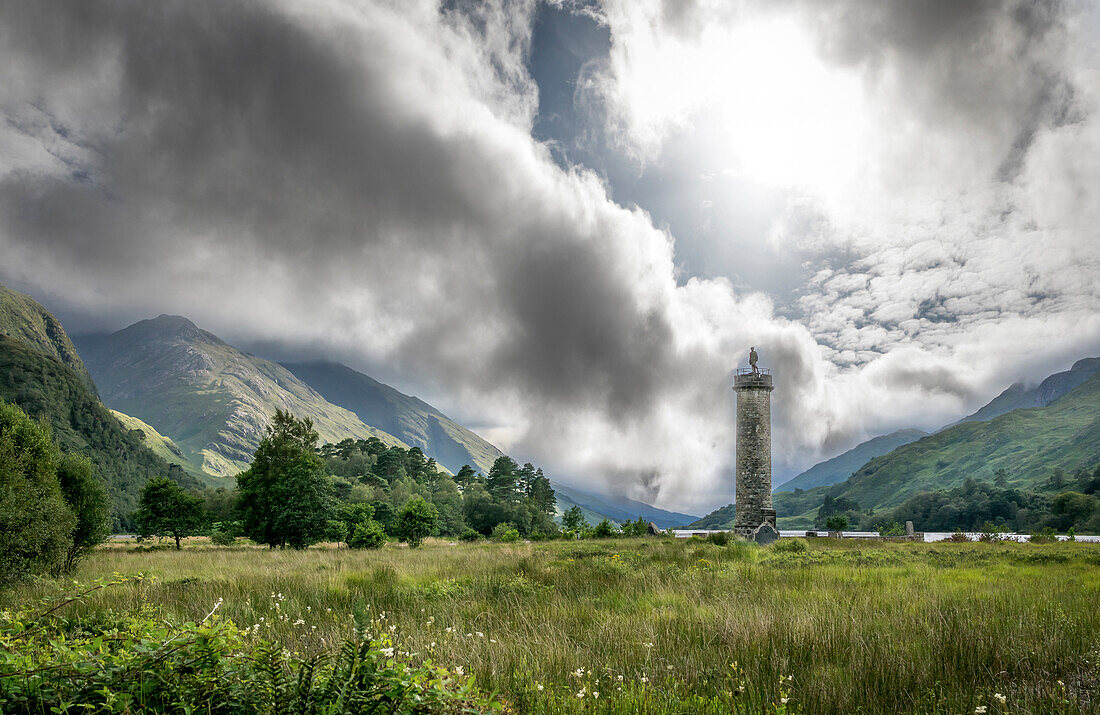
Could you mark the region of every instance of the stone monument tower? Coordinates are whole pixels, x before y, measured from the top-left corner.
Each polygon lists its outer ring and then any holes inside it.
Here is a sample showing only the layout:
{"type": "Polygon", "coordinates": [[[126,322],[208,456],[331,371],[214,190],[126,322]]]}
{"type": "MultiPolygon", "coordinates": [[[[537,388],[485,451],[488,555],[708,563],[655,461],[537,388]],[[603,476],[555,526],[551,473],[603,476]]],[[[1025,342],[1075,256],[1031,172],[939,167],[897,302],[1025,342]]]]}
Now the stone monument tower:
{"type": "Polygon", "coordinates": [[[778,538],[776,527],[776,513],[772,505],[771,447],[770,436],[770,394],[774,387],[769,369],[757,367],[757,355],[754,347],[750,352],[750,368],[740,368],[736,371],[733,388],[737,396],[736,477],[736,516],[734,529],[739,535],[759,541],[778,538]]]}

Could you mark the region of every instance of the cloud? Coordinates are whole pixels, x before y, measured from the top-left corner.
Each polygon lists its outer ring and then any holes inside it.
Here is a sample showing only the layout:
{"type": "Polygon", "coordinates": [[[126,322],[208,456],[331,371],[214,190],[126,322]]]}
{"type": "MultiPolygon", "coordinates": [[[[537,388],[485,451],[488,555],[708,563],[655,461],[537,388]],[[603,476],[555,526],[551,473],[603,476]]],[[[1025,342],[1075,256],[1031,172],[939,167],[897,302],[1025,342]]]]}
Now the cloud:
{"type": "MultiPolygon", "coordinates": [[[[604,180],[592,172],[558,165],[531,136],[539,90],[527,73],[533,3],[264,3],[197,0],[153,4],[74,1],[3,4],[0,38],[0,244],[4,277],[66,294],[75,305],[132,319],[163,312],[182,313],[229,339],[315,346],[359,365],[383,364],[445,393],[466,414],[490,417],[515,438],[510,450],[576,482],[596,482],[667,507],[704,510],[732,496],[733,403],[728,374],[754,344],[778,376],[773,409],[776,466],[787,472],[879,429],[946,421],[1025,360],[1020,355],[1039,339],[1054,343],[1044,359],[1071,351],[1060,332],[1075,324],[1084,340],[1100,336],[1093,286],[1086,279],[1096,254],[1077,251],[1088,225],[1065,220],[1079,185],[1095,175],[1073,152],[1094,137],[1089,108],[1079,122],[1030,90],[986,103],[1013,110],[1012,131],[977,125],[990,144],[976,160],[994,180],[944,198],[922,180],[891,202],[878,183],[845,185],[842,192],[797,191],[770,239],[774,250],[813,255],[812,276],[791,313],[764,294],[737,288],[729,280],[678,275],[674,239],[641,208],[616,205],[604,180]],[[980,361],[983,344],[1004,352],[993,364],[980,361]],[[853,196],[876,198],[872,212],[851,203],[853,196]],[[998,170],[1018,152],[1010,181],[998,170]],[[1034,336],[1014,346],[1009,338],[1023,329],[1034,336]]],[[[930,31],[866,46],[841,35],[799,59],[836,88],[849,99],[866,83],[898,93],[902,51],[915,68],[918,45],[939,35],[930,31]]],[[[609,68],[634,71],[623,58],[648,56],[653,41],[685,48],[752,14],[748,4],[714,16],[676,3],[651,7],[652,39],[622,31],[628,8],[604,8],[616,44],[609,68]]],[[[624,76],[603,74],[600,101],[623,100],[606,127],[643,155],[693,120],[697,99],[670,91],[667,112],[632,95],[624,76]]],[[[1036,54],[1037,67],[1056,67],[1057,15],[1004,52],[1036,54]]],[[[929,110],[890,152],[869,159],[895,170],[937,118],[929,110]]],[[[792,3],[772,21],[786,43],[810,11],[792,3]]],[[[814,169],[798,175],[810,186],[830,176],[833,147],[814,153],[814,169]]],[[[767,111],[804,107],[793,93],[772,101],[763,85],[751,85],[767,111]]],[[[964,103],[944,128],[954,149],[967,143],[955,131],[972,125],[964,103]]],[[[775,117],[744,111],[733,125],[760,134],[775,117]]],[[[944,95],[962,101],[972,83],[951,78],[944,95]]],[[[939,74],[929,71],[921,97],[932,98],[939,74]]],[[[931,157],[935,177],[957,166],[931,157]]],[[[740,166],[758,167],[767,152],[740,166]]]]}

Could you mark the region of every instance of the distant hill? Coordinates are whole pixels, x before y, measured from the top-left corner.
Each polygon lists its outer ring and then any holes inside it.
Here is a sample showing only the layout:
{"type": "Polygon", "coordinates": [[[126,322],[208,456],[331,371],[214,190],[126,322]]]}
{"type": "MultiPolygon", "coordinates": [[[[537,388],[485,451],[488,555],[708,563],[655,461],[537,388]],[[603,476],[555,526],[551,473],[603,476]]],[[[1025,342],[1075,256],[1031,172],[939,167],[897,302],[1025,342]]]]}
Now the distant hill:
{"type": "Polygon", "coordinates": [[[864,465],[850,479],[828,488],[828,493],[853,499],[863,508],[895,506],[914,493],[957,486],[968,477],[991,482],[997,469],[1006,469],[1008,485],[1020,488],[1034,488],[1049,479],[1053,469],[1060,468],[1070,473],[1081,467],[1092,468],[1100,463],[1100,373],[1094,371],[1091,376],[1045,406],[1014,410],[987,421],[969,421],[958,424],[899,448],[864,465]]]}
{"type": "Polygon", "coordinates": [[[91,377],[72,342],[59,321],[48,311],[31,297],[0,285],[0,335],[6,335],[27,345],[37,351],[55,358],[75,372],[89,389],[96,391],[91,377]]]}
{"type": "Polygon", "coordinates": [[[915,441],[927,435],[924,431],[916,429],[905,429],[870,439],[843,453],[829,460],[819,463],[788,481],[776,487],[775,491],[790,491],[831,485],[845,480],[871,459],[888,453],[901,446],[915,441]]]}
{"type": "Polygon", "coordinates": [[[687,524],[685,528],[704,529],[728,529],[732,528],[735,521],[736,515],[735,505],[732,503],[715,510],[694,522],[687,524]]]}
{"type": "Polygon", "coordinates": [[[406,395],[391,387],[339,363],[325,362],[304,363],[282,363],[284,367],[330,402],[353,412],[366,424],[395,436],[410,446],[416,446],[453,473],[468,464],[487,473],[495,460],[504,453],[467,428],[455,422],[432,406],[417,398],[406,395]]]}
{"type": "Polygon", "coordinates": [[[351,412],[330,403],[284,367],[240,351],[183,317],[162,315],[154,319],[143,320],[113,334],[77,338],[78,347],[108,406],[145,422],[176,443],[187,460],[201,468],[210,484],[221,484],[248,466],[271,415],[279,408],[312,420],[323,441],[336,442],[346,438],[365,439],[376,437],[390,445],[405,446],[403,442],[381,430],[367,426],[351,412]]]}
{"type": "Polygon", "coordinates": [[[652,521],[662,529],[680,526],[696,520],[697,516],[660,509],[629,498],[595,494],[556,483],[551,483],[557,494],[559,511],[563,511],[575,504],[581,505],[582,509],[593,512],[593,517],[586,516],[591,522],[593,518],[601,519],[605,516],[614,522],[621,523],[640,517],[647,521],[652,521]]]}
{"type": "Polygon", "coordinates": [[[1087,380],[1100,369],[1100,358],[1085,358],[1074,363],[1070,370],[1052,374],[1034,387],[1028,387],[1022,382],[1016,382],[991,401],[974,413],[963,418],[954,424],[977,421],[987,421],[1016,409],[1047,406],[1087,380]]]}
{"type": "Polygon", "coordinates": [[[168,476],[185,486],[198,487],[198,482],[177,466],[171,466],[149,449],[138,434],[125,428],[102,404],[85,382],[84,377],[59,360],[7,335],[0,335],[0,399],[18,405],[33,418],[46,421],[63,451],[85,454],[92,459],[95,475],[105,483],[111,498],[116,529],[130,526],[130,515],[136,508],[141,489],[152,476],[168,476]]]}

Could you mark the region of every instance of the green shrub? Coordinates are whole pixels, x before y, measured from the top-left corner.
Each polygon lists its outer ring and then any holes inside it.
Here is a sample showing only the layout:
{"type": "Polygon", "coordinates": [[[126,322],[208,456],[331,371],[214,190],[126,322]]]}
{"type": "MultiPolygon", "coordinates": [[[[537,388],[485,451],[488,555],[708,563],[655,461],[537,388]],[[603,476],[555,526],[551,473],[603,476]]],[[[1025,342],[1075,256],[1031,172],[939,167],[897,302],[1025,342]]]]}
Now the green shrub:
{"type": "Polygon", "coordinates": [[[376,549],[380,548],[385,544],[386,538],[384,529],[380,523],[372,519],[366,523],[357,525],[352,533],[348,538],[348,547],[356,549],[376,549]]]}
{"type": "Polygon", "coordinates": [[[492,539],[507,543],[520,541],[521,535],[514,525],[508,522],[503,522],[496,525],[492,531],[492,539]]]}
{"type": "Polygon", "coordinates": [[[211,543],[220,546],[230,546],[236,543],[236,537],[226,531],[219,529],[211,531],[210,538],[211,543]]]}
{"type": "Polygon", "coordinates": [[[708,535],[707,541],[718,546],[726,546],[730,541],[728,532],[720,531],[708,535]]]}
{"type": "Polygon", "coordinates": [[[1048,526],[1040,531],[1032,532],[1030,542],[1034,544],[1044,544],[1058,542],[1057,534],[1053,528],[1048,526]]]}
{"type": "Polygon", "coordinates": [[[466,527],[459,537],[460,540],[466,542],[475,542],[480,540],[483,538],[481,533],[470,527],[466,527]]]}
{"type": "Polygon", "coordinates": [[[841,515],[836,515],[826,518],[826,527],[831,531],[836,532],[840,532],[848,528],[849,524],[848,517],[841,515]]]}
{"type": "Polygon", "coordinates": [[[304,713],[503,713],[503,704],[475,689],[473,678],[460,679],[445,669],[430,664],[412,665],[400,661],[387,634],[371,640],[347,640],[340,648],[306,660],[248,629],[243,630],[211,613],[200,622],[174,623],[152,609],[126,615],[103,611],[94,619],[71,621],[58,617],[56,610],[110,584],[102,583],[39,608],[40,616],[29,610],[0,612],[0,710],[6,713],[133,712],[212,713],[269,712],[304,713]]]}
{"type": "Polygon", "coordinates": [[[808,545],[805,539],[801,538],[782,538],[775,543],[771,547],[773,551],[789,553],[802,553],[808,551],[808,545]]]}
{"type": "Polygon", "coordinates": [[[617,535],[617,531],[615,527],[609,519],[605,518],[592,529],[591,536],[598,538],[606,538],[617,535]]]}

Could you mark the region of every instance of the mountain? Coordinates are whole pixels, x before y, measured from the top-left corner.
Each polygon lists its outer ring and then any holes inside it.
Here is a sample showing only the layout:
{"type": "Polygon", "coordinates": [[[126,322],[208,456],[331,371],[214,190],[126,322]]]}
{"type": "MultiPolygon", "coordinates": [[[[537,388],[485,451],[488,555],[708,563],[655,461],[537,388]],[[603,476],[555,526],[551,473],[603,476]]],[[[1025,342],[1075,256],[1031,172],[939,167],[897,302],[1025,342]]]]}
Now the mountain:
{"type": "Polygon", "coordinates": [[[736,517],[735,505],[731,503],[715,510],[694,522],[688,524],[683,528],[692,529],[729,529],[733,527],[736,517]]]}
{"type": "Polygon", "coordinates": [[[145,446],[141,437],[127,429],[104,407],[80,374],[57,358],[9,336],[0,334],[0,399],[17,405],[35,419],[46,422],[63,451],[87,455],[93,462],[95,475],[103,481],[111,498],[115,528],[128,528],[130,515],[136,508],[141,489],[152,476],[168,476],[187,487],[197,487],[199,482],[176,466],[171,466],[145,446]]]}
{"type": "Polygon", "coordinates": [[[89,389],[95,392],[93,381],[72,342],[57,319],[33,298],[0,285],[0,335],[6,335],[44,354],[55,358],[75,372],[89,389]]]}
{"type": "Polygon", "coordinates": [[[929,434],[917,429],[905,429],[870,439],[843,453],[826,461],[819,463],[788,481],[776,487],[774,491],[790,491],[831,485],[846,479],[871,459],[888,453],[899,447],[917,440],[929,434]]]}
{"type": "MultiPolygon", "coordinates": [[[[915,493],[958,486],[968,477],[981,481],[992,481],[997,469],[1005,469],[1009,486],[1033,489],[1048,479],[1054,469],[1060,468],[1070,473],[1081,467],[1092,468],[1100,463],[1100,372],[1093,371],[1085,380],[1078,382],[1081,370],[1075,375],[1060,373],[1041,383],[1058,391],[1074,383],[1079,383],[1044,406],[1013,410],[987,421],[969,421],[952,426],[869,461],[847,480],[827,489],[830,494],[854,499],[861,508],[894,506],[915,493]]],[[[1089,361],[1080,361],[1073,367],[1084,366],[1087,371],[1089,361]]]]}
{"type": "Polygon", "coordinates": [[[353,412],[366,424],[399,438],[408,445],[418,448],[455,474],[466,463],[487,473],[495,460],[504,453],[470,430],[455,422],[432,406],[415,397],[406,395],[391,387],[341,364],[329,362],[283,363],[284,367],[330,402],[353,412]]]}
{"type": "Polygon", "coordinates": [[[108,406],[145,422],[173,440],[187,460],[212,477],[207,483],[218,484],[246,468],[272,414],[278,409],[288,410],[300,418],[311,418],[323,442],[376,437],[388,445],[405,446],[399,439],[366,425],[351,412],[325,401],[319,394],[279,364],[246,354],[182,317],[163,315],[142,321],[110,335],[77,338],[78,347],[108,406]]]}
{"type": "Polygon", "coordinates": [[[965,417],[955,424],[976,421],[986,421],[1016,409],[1047,406],[1087,380],[1100,369],[1100,358],[1086,358],[1076,362],[1069,370],[1050,375],[1035,387],[1028,387],[1022,382],[1016,382],[991,401],[974,413],[965,417]]]}
{"type": "Polygon", "coordinates": [[[660,509],[629,498],[595,494],[556,483],[551,483],[556,493],[559,511],[563,512],[575,504],[581,506],[587,518],[599,520],[606,517],[615,522],[620,523],[641,517],[646,521],[651,521],[661,528],[671,528],[697,520],[697,516],[660,509]]]}
{"type": "Polygon", "coordinates": [[[152,427],[139,419],[114,410],[109,411],[127,430],[141,434],[137,435],[150,450],[169,464],[177,465],[185,472],[202,481],[206,476],[197,466],[187,460],[181,448],[171,439],[162,435],[152,427]]]}

